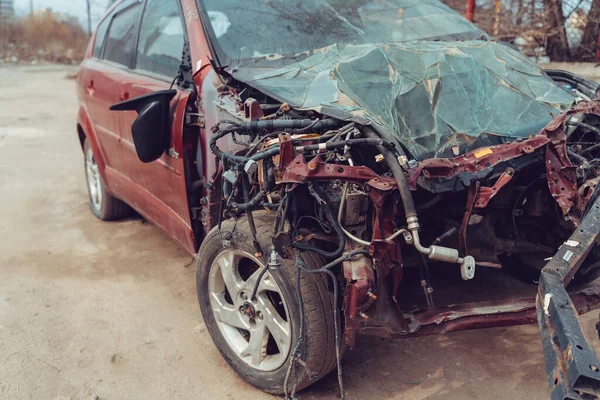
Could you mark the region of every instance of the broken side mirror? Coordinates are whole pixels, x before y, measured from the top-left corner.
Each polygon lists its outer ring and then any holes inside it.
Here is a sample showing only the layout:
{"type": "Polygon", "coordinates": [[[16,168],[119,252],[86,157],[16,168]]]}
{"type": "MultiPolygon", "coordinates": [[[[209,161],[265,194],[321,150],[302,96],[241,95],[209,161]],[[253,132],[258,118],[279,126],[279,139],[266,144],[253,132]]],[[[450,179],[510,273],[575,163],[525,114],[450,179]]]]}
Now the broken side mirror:
{"type": "Polygon", "coordinates": [[[134,144],[139,158],[142,162],[147,163],[154,161],[160,157],[169,146],[171,126],[170,115],[170,102],[176,94],[177,90],[165,90],[151,93],[132,99],[121,102],[110,107],[111,111],[136,111],[138,115],[131,127],[134,144]]]}

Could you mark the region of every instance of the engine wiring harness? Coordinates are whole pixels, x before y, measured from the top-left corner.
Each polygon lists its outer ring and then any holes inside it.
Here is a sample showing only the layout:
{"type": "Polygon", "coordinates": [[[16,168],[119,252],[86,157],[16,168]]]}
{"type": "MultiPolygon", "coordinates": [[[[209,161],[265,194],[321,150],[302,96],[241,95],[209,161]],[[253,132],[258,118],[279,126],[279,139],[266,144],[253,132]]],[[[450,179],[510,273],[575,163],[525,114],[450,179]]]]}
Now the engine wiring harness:
{"type": "MultiPolygon", "coordinates": [[[[241,123],[229,120],[220,121],[214,128],[209,146],[217,161],[217,171],[210,181],[215,182],[220,179],[220,193],[221,203],[218,218],[219,231],[223,218],[235,218],[246,215],[253,238],[253,244],[258,257],[269,251],[269,262],[260,273],[252,298],[262,278],[269,268],[279,268],[282,248],[280,237],[289,237],[289,257],[296,257],[296,288],[301,315],[299,339],[290,356],[291,360],[286,376],[284,388],[286,398],[295,398],[297,379],[291,379],[296,373],[297,365],[303,365],[306,373],[312,376],[301,357],[306,353],[304,337],[305,321],[302,296],[299,285],[300,273],[325,274],[331,279],[334,299],[335,343],[339,385],[342,399],[344,395],[341,360],[342,332],[339,302],[340,298],[339,277],[331,270],[354,257],[375,257],[376,248],[371,244],[375,241],[392,245],[399,236],[422,254],[423,264],[426,268],[425,256],[433,260],[459,264],[464,279],[472,279],[475,267],[473,256],[459,257],[459,250],[436,245],[426,247],[421,244],[419,233],[420,226],[412,194],[406,177],[408,159],[402,150],[389,141],[383,139],[371,128],[358,129],[354,124],[332,119],[289,119],[261,120],[241,123]],[[353,153],[359,155],[366,146],[377,154],[378,161],[386,167],[385,177],[399,194],[406,226],[397,226],[391,234],[382,237],[368,236],[364,231],[362,239],[346,229],[342,222],[349,185],[360,186],[365,183],[354,173],[315,177],[301,176],[298,182],[286,180],[286,169],[290,169],[284,159],[295,159],[297,164],[301,164],[300,159],[324,158],[327,166],[340,165],[338,172],[354,167],[353,153]],[[257,238],[253,210],[265,209],[275,213],[272,244],[270,249],[262,249],[257,238]],[[314,199],[316,217],[298,215],[300,211],[298,193],[314,199]],[[327,262],[320,269],[310,269],[302,259],[301,252],[313,252],[327,262]],[[313,218],[325,232],[321,236],[299,227],[301,218],[313,218]],[[227,139],[239,149],[234,152],[220,150],[218,142],[227,139]],[[326,193],[332,181],[339,182],[344,188],[333,195],[326,193]],[[311,239],[320,240],[320,245],[313,244],[311,239]]],[[[220,233],[225,247],[229,244],[234,232],[220,233]]],[[[425,293],[430,304],[432,290],[425,293]]],[[[396,215],[386,215],[387,220],[394,220],[396,215]]],[[[307,165],[315,168],[314,161],[307,165]]],[[[428,275],[426,269],[422,274],[428,275]]]]}

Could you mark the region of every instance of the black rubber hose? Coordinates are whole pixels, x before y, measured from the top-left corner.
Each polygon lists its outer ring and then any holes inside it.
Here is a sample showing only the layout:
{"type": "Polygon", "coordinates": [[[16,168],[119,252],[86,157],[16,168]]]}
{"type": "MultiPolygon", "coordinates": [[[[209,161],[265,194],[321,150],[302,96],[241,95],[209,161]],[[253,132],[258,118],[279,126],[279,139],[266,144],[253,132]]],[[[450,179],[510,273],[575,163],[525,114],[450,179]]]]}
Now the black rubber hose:
{"type": "Polygon", "coordinates": [[[379,138],[359,138],[333,142],[329,142],[324,144],[316,144],[304,146],[301,146],[301,149],[306,152],[318,150],[333,150],[346,147],[347,146],[358,146],[363,145],[382,146],[387,149],[391,151],[395,146],[390,142],[379,138]]]}
{"type": "Polygon", "coordinates": [[[263,174],[263,190],[268,194],[275,186],[274,171],[274,167],[273,163],[269,160],[265,160],[263,164],[262,170],[263,174]]]}
{"type": "Polygon", "coordinates": [[[272,157],[276,155],[280,154],[280,145],[276,145],[271,147],[266,150],[259,152],[248,158],[243,162],[247,162],[249,160],[258,161],[263,159],[272,157]]]}
{"type": "Polygon", "coordinates": [[[209,148],[218,159],[223,159],[224,153],[219,149],[217,145],[217,141],[228,134],[238,131],[240,129],[237,125],[232,127],[228,127],[224,129],[219,129],[211,138],[209,144],[209,148]]]}
{"type": "Polygon", "coordinates": [[[322,267],[321,269],[329,269],[343,262],[348,260],[357,255],[361,255],[370,256],[370,255],[369,251],[365,250],[355,250],[344,254],[340,257],[330,262],[322,267]]]}
{"type": "Polygon", "coordinates": [[[293,186],[290,184],[286,184],[286,192],[282,199],[280,203],[280,208],[278,208],[274,225],[274,231],[273,238],[280,234],[279,233],[283,231],[285,227],[285,222],[287,218],[289,211],[289,206],[290,196],[288,190],[293,186]]]}
{"type": "Polygon", "coordinates": [[[276,119],[274,120],[260,120],[247,122],[240,124],[240,130],[254,132],[264,130],[272,130],[301,129],[310,127],[312,130],[321,131],[333,129],[339,127],[343,124],[343,121],[335,119],[313,120],[309,119],[289,120],[276,119]]]}
{"type": "MultiPolygon", "coordinates": [[[[399,162],[392,152],[384,146],[380,145],[376,145],[377,148],[384,157],[385,161],[397,182],[398,188],[401,198],[406,218],[418,216],[417,214],[412,194],[402,168],[399,162]]],[[[362,131],[367,137],[375,139],[380,139],[379,135],[370,127],[365,127],[362,131]]]]}
{"type": "MultiPolygon", "coordinates": [[[[226,128],[220,128],[211,138],[209,144],[209,148],[219,159],[223,158],[224,153],[217,147],[217,141],[228,134],[235,132],[248,135],[263,130],[273,130],[296,129],[309,128],[316,131],[320,131],[332,129],[342,125],[342,121],[334,119],[318,120],[303,119],[301,120],[274,120],[252,121],[234,125],[226,128]]],[[[235,163],[239,164],[247,161],[247,158],[225,153],[226,158],[235,163]]]]}
{"type": "Polygon", "coordinates": [[[256,207],[261,204],[262,200],[266,193],[262,190],[260,190],[253,198],[246,202],[242,203],[237,203],[233,201],[230,204],[232,208],[236,208],[240,211],[245,211],[250,210],[256,207]]]}
{"type": "Polygon", "coordinates": [[[567,121],[566,124],[567,125],[579,127],[586,129],[592,132],[598,136],[600,139],[600,129],[597,128],[593,126],[582,122],[572,121],[567,121]]]}
{"type": "MultiPolygon", "coordinates": [[[[247,218],[250,230],[252,234],[253,245],[254,245],[257,254],[262,254],[262,250],[256,236],[257,232],[252,212],[252,208],[248,208],[246,211],[247,218]]],[[[243,194],[245,204],[248,204],[250,200],[249,198],[250,184],[247,175],[242,176],[243,194]]],[[[255,288],[252,295],[251,300],[254,300],[254,298],[257,288],[259,282],[262,277],[263,273],[259,278],[257,282],[257,286],[255,288]]]]}
{"type": "Polygon", "coordinates": [[[280,153],[280,149],[279,145],[273,146],[268,149],[264,151],[259,152],[250,157],[235,155],[231,153],[227,152],[222,152],[217,145],[217,140],[221,138],[230,133],[233,133],[235,130],[228,129],[223,131],[218,131],[211,139],[209,144],[209,148],[218,159],[229,161],[231,163],[240,165],[246,163],[250,160],[258,161],[267,158],[271,157],[280,153]]]}
{"type": "MultiPolygon", "coordinates": [[[[326,201],[323,203],[321,203],[321,208],[322,207],[326,217],[329,221],[335,230],[338,237],[338,246],[336,250],[330,252],[309,244],[308,243],[298,242],[294,243],[294,246],[299,249],[306,251],[311,251],[316,253],[327,259],[334,259],[340,257],[344,250],[346,242],[344,233],[343,232],[337,221],[334,217],[326,201]]],[[[317,195],[322,198],[326,197],[321,193],[317,193],[317,195]]],[[[316,185],[313,189],[317,191],[316,185]]]]}
{"type": "Polygon", "coordinates": [[[276,186],[276,183],[274,171],[274,166],[271,162],[271,164],[267,169],[265,183],[268,184],[269,191],[276,186]]]}
{"type": "MultiPolygon", "coordinates": [[[[274,181],[274,177],[273,164],[268,167],[263,169],[263,173],[264,181],[262,190],[257,193],[252,199],[248,199],[250,189],[248,179],[246,174],[242,174],[244,198],[244,203],[231,202],[231,206],[241,211],[249,211],[261,204],[264,196],[272,190],[274,181]]],[[[230,194],[233,186],[230,182],[224,180],[224,192],[225,192],[230,194]]]]}

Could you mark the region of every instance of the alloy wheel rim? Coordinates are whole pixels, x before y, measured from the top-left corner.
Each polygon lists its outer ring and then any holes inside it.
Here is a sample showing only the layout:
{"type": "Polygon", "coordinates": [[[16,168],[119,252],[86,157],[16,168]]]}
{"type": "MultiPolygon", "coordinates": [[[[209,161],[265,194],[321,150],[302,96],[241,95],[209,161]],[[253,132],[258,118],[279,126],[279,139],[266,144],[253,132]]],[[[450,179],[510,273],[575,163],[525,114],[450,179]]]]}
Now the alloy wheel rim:
{"type": "Polygon", "coordinates": [[[100,210],[102,203],[102,198],[101,181],[100,176],[99,169],[91,149],[88,148],[86,155],[86,174],[88,189],[90,197],[91,203],[95,210],[100,210]]]}
{"type": "Polygon", "coordinates": [[[279,287],[268,270],[264,275],[259,284],[255,299],[250,298],[259,275],[264,266],[257,258],[243,251],[228,249],[220,253],[212,263],[209,276],[208,287],[211,310],[221,333],[230,348],[240,359],[253,368],[263,371],[273,371],[282,366],[288,358],[292,343],[291,325],[288,308],[279,287]]]}

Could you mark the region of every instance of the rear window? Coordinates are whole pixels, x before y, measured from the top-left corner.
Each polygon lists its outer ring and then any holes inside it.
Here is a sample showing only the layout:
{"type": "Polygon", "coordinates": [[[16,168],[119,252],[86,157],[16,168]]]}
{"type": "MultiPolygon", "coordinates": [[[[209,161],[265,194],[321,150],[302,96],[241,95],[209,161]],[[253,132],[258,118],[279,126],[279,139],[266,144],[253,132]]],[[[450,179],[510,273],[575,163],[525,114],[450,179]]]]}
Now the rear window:
{"type": "Polygon", "coordinates": [[[135,35],[139,10],[139,4],[136,4],[115,15],[109,28],[104,51],[104,59],[127,66],[129,66],[135,47],[135,35]]]}
{"type": "Polygon", "coordinates": [[[101,55],[103,45],[111,18],[105,18],[100,24],[97,29],[94,46],[93,53],[93,57],[97,58],[101,58],[102,54],[101,55]]]}

